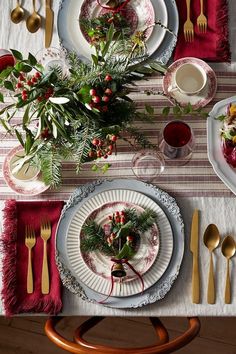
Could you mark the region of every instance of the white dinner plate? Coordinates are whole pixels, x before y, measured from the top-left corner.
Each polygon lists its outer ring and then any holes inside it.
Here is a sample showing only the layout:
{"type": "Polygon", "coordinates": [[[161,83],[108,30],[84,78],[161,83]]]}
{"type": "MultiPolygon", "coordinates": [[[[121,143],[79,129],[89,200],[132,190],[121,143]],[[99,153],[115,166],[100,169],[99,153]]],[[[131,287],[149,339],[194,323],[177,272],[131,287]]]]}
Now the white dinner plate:
{"type": "MultiPolygon", "coordinates": [[[[85,38],[80,28],[79,21],[80,13],[84,0],[61,0],[58,16],[58,33],[62,47],[69,51],[75,51],[82,60],[90,60],[93,50],[85,38]]],[[[138,25],[137,30],[143,30],[144,22],[147,23],[152,22],[152,18],[154,17],[156,21],[160,21],[163,25],[168,26],[168,14],[166,2],[167,0],[131,0],[129,4],[136,11],[138,19],[138,25]],[[144,11],[146,2],[146,9],[150,1],[153,8],[154,16],[149,12],[148,17],[146,11],[144,11]],[[143,21],[143,16],[147,20],[143,21]]],[[[146,42],[147,48],[149,55],[154,54],[165,38],[166,30],[160,26],[156,25],[152,30],[146,42]]]]}
{"type": "Polygon", "coordinates": [[[209,114],[207,121],[207,138],[208,156],[209,160],[212,165],[215,172],[225,185],[236,195],[236,168],[231,167],[227,162],[223,154],[221,146],[221,142],[220,129],[223,123],[215,118],[221,115],[225,115],[228,104],[232,103],[236,103],[236,96],[231,97],[221,101],[216,104],[215,105],[209,114]]]}
{"type": "MultiPolygon", "coordinates": [[[[160,231],[160,250],[153,265],[148,272],[143,275],[144,287],[144,291],[159,280],[167,268],[171,258],[173,250],[173,237],[170,224],[163,210],[152,200],[143,194],[127,189],[115,189],[100,193],[92,197],[79,208],[74,215],[70,223],[67,234],[67,251],[71,267],[79,280],[91,289],[101,294],[109,295],[112,280],[108,277],[100,277],[85,263],[80,248],[80,237],[81,228],[88,216],[95,210],[110,202],[120,202],[131,203],[144,209],[149,208],[155,211],[158,215],[157,220],[158,227],[160,231]]],[[[141,287],[139,277],[127,282],[124,280],[121,287],[118,281],[114,283],[113,296],[129,296],[137,294],[141,291],[141,287]]],[[[112,264],[106,261],[104,270],[106,275],[108,274],[112,264]]],[[[136,263],[136,259],[134,259],[134,264],[136,263]]],[[[132,265],[132,260],[129,261],[132,265]]]]}

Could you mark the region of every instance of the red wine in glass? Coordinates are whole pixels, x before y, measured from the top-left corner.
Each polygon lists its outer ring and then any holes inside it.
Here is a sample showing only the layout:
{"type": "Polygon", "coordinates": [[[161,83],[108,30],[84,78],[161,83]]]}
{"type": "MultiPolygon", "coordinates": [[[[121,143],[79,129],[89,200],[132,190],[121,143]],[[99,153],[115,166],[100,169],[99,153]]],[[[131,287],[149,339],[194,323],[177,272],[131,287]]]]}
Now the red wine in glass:
{"type": "Polygon", "coordinates": [[[163,135],[162,140],[160,144],[160,148],[163,153],[167,158],[172,159],[185,159],[190,157],[191,155],[194,143],[193,134],[191,129],[189,125],[182,121],[172,121],[164,127],[162,135],[163,135]]]}

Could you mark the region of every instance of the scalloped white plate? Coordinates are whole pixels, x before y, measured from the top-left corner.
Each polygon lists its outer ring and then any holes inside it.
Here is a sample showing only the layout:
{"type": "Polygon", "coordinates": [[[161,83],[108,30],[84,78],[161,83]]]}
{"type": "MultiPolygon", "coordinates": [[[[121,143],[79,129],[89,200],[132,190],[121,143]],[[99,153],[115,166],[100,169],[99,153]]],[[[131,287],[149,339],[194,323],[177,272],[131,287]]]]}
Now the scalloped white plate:
{"type": "Polygon", "coordinates": [[[234,168],[229,165],[224,157],[221,145],[220,129],[222,125],[221,121],[215,119],[215,117],[219,116],[226,113],[226,109],[229,103],[236,103],[236,96],[234,96],[223,100],[215,104],[213,108],[209,114],[207,121],[207,138],[208,156],[209,160],[212,165],[215,172],[225,185],[236,195],[236,168],[234,168]]]}
{"type": "MultiPolygon", "coordinates": [[[[81,281],[91,289],[99,293],[107,295],[110,293],[111,281],[108,277],[101,277],[91,270],[84,261],[80,248],[80,237],[81,228],[85,221],[92,212],[105,204],[112,202],[123,202],[130,203],[143,208],[149,208],[155,211],[158,216],[157,222],[160,233],[160,250],[153,265],[148,272],[143,275],[144,289],[145,290],[154,284],[164,273],[171,259],[173,248],[173,237],[170,224],[164,212],[158,205],[145,195],[137,192],[125,189],[113,189],[115,190],[105,191],[91,198],[80,208],[77,211],[74,215],[70,223],[67,234],[67,251],[71,267],[80,281],[81,281]]],[[[114,289],[112,293],[113,296],[129,296],[137,294],[141,291],[141,287],[139,278],[135,278],[134,280],[126,282],[124,279],[121,287],[118,281],[114,283],[114,289]]],[[[104,270],[105,274],[109,274],[109,262],[104,263],[104,270]]],[[[134,263],[137,261],[135,258],[134,263]]],[[[132,260],[130,262],[132,265],[132,260]]]]}

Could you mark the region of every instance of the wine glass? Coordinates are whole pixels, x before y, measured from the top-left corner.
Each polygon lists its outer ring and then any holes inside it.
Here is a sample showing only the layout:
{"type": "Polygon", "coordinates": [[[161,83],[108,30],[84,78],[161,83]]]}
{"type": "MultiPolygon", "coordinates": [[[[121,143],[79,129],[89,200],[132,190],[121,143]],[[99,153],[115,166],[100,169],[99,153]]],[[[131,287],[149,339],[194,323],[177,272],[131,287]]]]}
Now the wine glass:
{"type": "Polygon", "coordinates": [[[191,128],[188,124],[184,122],[179,120],[175,120],[168,123],[164,128],[161,135],[159,146],[160,151],[163,153],[166,163],[170,162],[174,162],[174,164],[179,165],[183,165],[187,163],[191,159],[193,151],[195,144],[195,140],[193,132],[191,128]]]}

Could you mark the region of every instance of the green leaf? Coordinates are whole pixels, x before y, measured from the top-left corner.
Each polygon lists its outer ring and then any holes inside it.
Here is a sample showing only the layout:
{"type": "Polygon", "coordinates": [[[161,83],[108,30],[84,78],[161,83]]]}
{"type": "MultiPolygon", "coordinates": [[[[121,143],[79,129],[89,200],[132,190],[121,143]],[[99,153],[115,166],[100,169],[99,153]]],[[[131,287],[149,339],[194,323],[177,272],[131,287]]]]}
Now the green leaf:
{"type": "Polygon", "coordinates": [[[26,140],[24,146],[26,154],[27,155],[28,155],[32,146],[34,142],[34,141],[31,131],[28,130],[26,134],[26,140]]]}
{"type": "Polygon", "coordinates": [[[36,60],[35,56],[33,56],[30,52],[28,56],[28,60],[30,64],[30,65],[35,66],[37,63],[37,58],[36,60]]]}
{"type": "Polygon", "coordinates": [[[165,73],[167,69],[166,66],[162,65],[162,64],[155,61],[153,62],[151,62],[149,63],[150,67],[156,71],[160,72],[161,73],[165,73]]]}
{"type": "Polygon", "coordinates": [[[28,73],[32,71],[32,67],[31,66],[26,64],[22,62],[18,62],[15,66],[15,69],[19,71],[20,72],[28,73]]]}
{"type": "Polygon", "coordinates": [[[170,107],[164,107],[162,111],[162,113],[164,116],[168,116],[170,111],[170,107]]]}
{"type": "Polygon", "coordinates": [[[7,68],[0,73],[0,80],[3,80],[7,78],[11,73],[14,69],[13,67],[9,67],[7,68]]]}
{"type": "Polygon", "coordinates": [[[27,126],[30,120],[29,114],[30,108],[30,104],[26,107],[23,117],[23,126],[27,126]]]}
{"type": "Polygon", "coordinates": [[[218,116],[214,118],[215,120],[224,121],[224,119],[227,117],[225,115],[222,115],[218,116]]]}
{"type": "Polygon", "coordinates": [[[107,42],[111,42],[113,38],[114,32],[114,25],[112,22],[111,24],[108,31],[106,36],[106,40],[107,42]]]}
{"type": "Polygon", "coordinates": [[[91,54],[92,59],[96,67],[98,64],[98,57],[93,54],[91,54]]]}
{"type": "Polygon", "coordinates": [[[79,97],[83,103],[90,103],[91,101],[91,96],[89,92],[91,88],[92,87],[88,85],[84,85],[79,91],[78,93],[79,97]]]}
{"type": "Polygon", "coordinates": [[[173,107],[173,114],[178,116],[179,115],[181,114],[181,108],[177,105],[173,107]]]}
{"type": "Polygon", "coordinates": [[[106,173],[111,166],[111,164],[107,163],[102,167],[102,172],[105,173],[106,173]]]}
{"type": "Polygon", "coordinates": [[[4,96],[0,91],[0,102],[4,103],[4,96]]]}
{"type": "Polygon", "coordinates": [[[8,122],[3,119],[0,119],[0,121],[2,125],[7,132],[10,132],[11,130],[11,128],[8,122]]]}
{"type": "Polygon", "coordinates": [[[130,232],[130,231],[133,227],[133,225],[131,221],[128,222],[121,227],[117,234],[117,238],[124,237],[128,236],[130,232]]]}
{"type": "Polygon", "coordinates": [[[118,254],[117,256],[116,254],[116,258],[121,259],[127,258],[129,259],[133,254],[133,250],[129,245],[125,243],[121,250],[118,254]]]}
{"type": "Polygon", "coordinates": [[[15,128],[15,133],[16,135],[18,140],[22,146],[23,148],[24,146],[24,142],[22,136],[22,134],[16,129],[15,128]]]}
{"type": "Polygon", "coordinates": [[[12,49],[10,49],[14,57],[18,60],[23,60],[23,56],[22,55],[19,51],[12,49]]]}
{"type": "Polygon", "coordinates": [[[99,168],[97,165],[93,165],[91,168],[91,169],[93,172],[97,172],[99,168]]]}
{"type": "Polygon", "coordinates": [[[4,81],[4,87],[9,90],[11,91],[15,91],[15,90],[11,81],[6,81],[8,80],[4,81]]]}
{"type": "Polygon", "coordinates": [[[155,114],[154,113],[154,108],[148,104],[145,104],[145,108],[148,114],[149,113],[151,115],[155,114]]]}

